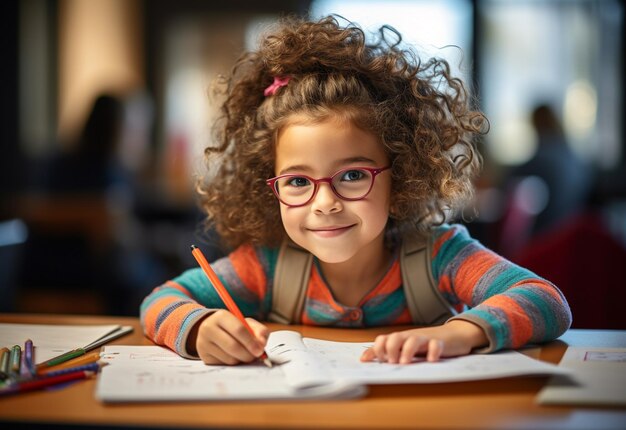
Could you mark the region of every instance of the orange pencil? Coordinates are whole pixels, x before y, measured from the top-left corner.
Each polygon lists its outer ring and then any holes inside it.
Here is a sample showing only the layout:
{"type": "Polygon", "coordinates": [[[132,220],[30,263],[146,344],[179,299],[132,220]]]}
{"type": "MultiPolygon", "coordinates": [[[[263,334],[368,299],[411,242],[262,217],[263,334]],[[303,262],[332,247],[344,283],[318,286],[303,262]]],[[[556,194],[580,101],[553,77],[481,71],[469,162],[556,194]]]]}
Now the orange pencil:
{"type": "Polygon", "coordinates": [[[38,369],[37,373],[42,375],[59,370],[66,369],[97,362],[100,358],[100,351],[88,353],[62,363],[48,367],[38,369]]]}
{"type": "MultiPolygon", "coordinates": [[[[234,314],[244,325],[251,334],[254,334],[251,328],[246,321],[245,318],[236,304],[233,300],[204,256],[199,248],[191,244],[192,254],[211,282],[220,297],[230,312],[234,314]]],[[[260,358],[267,367],[272,367],[272,363],[264,351],[260,358]]]]}

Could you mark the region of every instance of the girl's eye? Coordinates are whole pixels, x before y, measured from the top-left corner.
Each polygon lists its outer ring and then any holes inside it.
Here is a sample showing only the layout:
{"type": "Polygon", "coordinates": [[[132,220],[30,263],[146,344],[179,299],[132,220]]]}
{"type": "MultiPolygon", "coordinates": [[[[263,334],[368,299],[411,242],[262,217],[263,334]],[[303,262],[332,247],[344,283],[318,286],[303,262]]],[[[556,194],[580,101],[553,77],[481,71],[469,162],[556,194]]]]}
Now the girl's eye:
{"type": "Polygon", "coordinates": [[[356,181],[362,179],[365,175],[363,171],[359,170],[347,170],[342,174],[341,179],[343,181],[356,181]]]}
{"type": "Polygon", "coordinates": [[[304,177],[292,177],[288,182],[289,187],[290,186],[297,187],[302,187],[310,185],[310,183],[308,179],[304,177]]]}

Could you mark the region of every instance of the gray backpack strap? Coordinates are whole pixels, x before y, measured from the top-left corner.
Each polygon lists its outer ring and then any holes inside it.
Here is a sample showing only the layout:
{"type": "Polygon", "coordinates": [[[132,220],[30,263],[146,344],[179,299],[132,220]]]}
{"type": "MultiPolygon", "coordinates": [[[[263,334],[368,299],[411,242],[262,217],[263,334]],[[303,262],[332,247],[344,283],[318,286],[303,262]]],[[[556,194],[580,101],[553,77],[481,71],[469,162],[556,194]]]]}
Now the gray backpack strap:
{"type": "Polygon", "coordinates": [[[438,325],[443,323],[456,313],[451,306],[443,297],[435,284],[431,271],[431,247],[429,243],[429,237],[421,235],[404,238],[400,252],[400,263],[403,285],[408,307],[414,324],[422,326],[438,325]]]}
{"type": "Polygon", "coordinates": [[[290,324],[297,321],[303,309],[306,290],[310,276],[311,269],[313,258],[312,254],[297,245],[289,240],[285,240],[282,244],[279,253],[275,271],[273,285],[272,308],[268,316],[268,321],[284,324],[290,324]]]}

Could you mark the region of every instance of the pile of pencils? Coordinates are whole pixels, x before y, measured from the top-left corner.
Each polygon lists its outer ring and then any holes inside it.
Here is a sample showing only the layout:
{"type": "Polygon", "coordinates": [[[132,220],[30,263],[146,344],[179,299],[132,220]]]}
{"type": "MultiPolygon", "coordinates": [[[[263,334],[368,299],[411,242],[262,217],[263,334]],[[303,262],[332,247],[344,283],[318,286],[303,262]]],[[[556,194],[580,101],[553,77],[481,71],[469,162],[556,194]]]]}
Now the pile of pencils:
{"type": "Polygon", "coordinates": [[[25,342],[23,349],[20,345],[15,345],[11,348],[4,347],[0,349],[0,396],[54,387],[74,381],[91,377],[99,371],[101,365],[98,361],[100,357],[99,352],[86,353],[84,349],[73,350],[39,364],[35,365],[35,354],[36,348],[30,339],[25,342]]]}

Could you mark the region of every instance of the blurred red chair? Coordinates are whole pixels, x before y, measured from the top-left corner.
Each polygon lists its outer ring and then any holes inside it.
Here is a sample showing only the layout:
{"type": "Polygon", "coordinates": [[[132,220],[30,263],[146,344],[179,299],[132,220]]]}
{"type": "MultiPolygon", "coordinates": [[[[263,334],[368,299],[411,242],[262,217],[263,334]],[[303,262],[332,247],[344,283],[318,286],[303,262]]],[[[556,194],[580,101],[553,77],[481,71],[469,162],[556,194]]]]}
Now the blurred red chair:
{"type": "Polygon", "coordinates": [[[498,224],[496,236],[499,238],[495,249],[507,258],[511,258],[527,244],[533,236],[536,218],[546,207],[549,197],[549,192],[544,180],[536,176],[527,176],[512,180],[507,193],[507,198],[502,218],[498,224]]]}
{"type": "Polygon", "coordinates": [[[626,301],[626,248],[613,237],[605,227],[599,215],[587,214],[576,217],[558,229],[535,238],[519,251],[512,260],[516,263],[531,270],[552,282],[560,288],[570,305],[573,316],[572,328],[597,329],[626,329],[626,313],[623,308],[626,301]]]}

